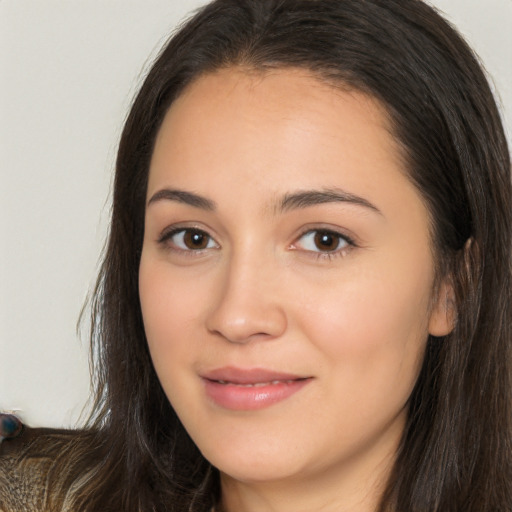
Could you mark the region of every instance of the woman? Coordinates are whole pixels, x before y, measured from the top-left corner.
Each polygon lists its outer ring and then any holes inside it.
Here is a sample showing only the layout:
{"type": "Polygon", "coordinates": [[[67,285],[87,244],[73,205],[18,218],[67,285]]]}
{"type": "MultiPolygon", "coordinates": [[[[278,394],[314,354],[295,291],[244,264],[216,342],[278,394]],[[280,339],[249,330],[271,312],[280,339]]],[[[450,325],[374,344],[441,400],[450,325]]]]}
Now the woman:
{"type": "Polygon", "coordinates": [[[504,511],[512,509],[510,339],[510,159],[499,116],[485,77],[467,45],[431,8],[419,1],[391,0],[216,0],[200,11],[171,39],[151,69],[127,119],[118,154],[110,238],[94,300],[93,339],[97,389],[95,410],[88,431],[50,434],[29,432],[2,445],[4,488],[14,489],[43,468],[42,493],[29,493],[40,509],[56,510],[379,511],[504,511]]]}

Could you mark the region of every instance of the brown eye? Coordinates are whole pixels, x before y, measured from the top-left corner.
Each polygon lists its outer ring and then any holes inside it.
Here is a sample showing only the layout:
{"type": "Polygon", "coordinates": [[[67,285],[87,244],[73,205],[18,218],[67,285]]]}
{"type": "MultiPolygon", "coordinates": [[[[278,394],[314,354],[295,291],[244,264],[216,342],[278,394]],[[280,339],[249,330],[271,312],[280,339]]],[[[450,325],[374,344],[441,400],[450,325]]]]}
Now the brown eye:
{"type": "Polygon", "coordinates": [[[301,236],[295,244],[296,248],[311,252],[322,253],[331,253],[341,251],[354,244],[348,238],[341,234],[333,231],[327,230],[316,229],[307,232],[301,236]]]}
{"type": "Polygon", "coordinates": [[[188,228],[181,228],[183,229],[178,229],[170,233],[162,239],[162,242],[169,243],[179,249],[185,251],[198,251],[206,249],[217,248],[218,246],[211,236],[210,236],[205,232],[201,230],[188,228]]]}
{"type": "Polygon", "coordinates": [[[195,250],[200,249],[205,249],[208,245],[209,237],[205,233],[200,231],[187,230],[184,232],[183,241],[184,245],[189,249],[195,250]]]}
{"type": "Polygon", "coordinates": [[[321,251],[333,251],[337,249],[340,243],[340,236],[331,232],[325,231],[317,231],[314,235],[314,243],[317,249],[321,251]]]}

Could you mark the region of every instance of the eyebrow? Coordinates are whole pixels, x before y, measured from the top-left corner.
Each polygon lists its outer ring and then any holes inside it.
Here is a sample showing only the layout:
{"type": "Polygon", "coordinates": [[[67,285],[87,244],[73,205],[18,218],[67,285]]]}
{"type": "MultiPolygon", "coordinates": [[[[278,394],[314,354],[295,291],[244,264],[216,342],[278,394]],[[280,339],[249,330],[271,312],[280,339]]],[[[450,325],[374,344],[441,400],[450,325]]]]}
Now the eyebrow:
{"type": "MultiPolygon", "coordinates": [[[[308,190],[285,194],[281,200],[276,205],[275,210],[277,213],[300,209],[322,204],[339,202],[348,203],[367,208],[381,215],[383,214],[377,207],[367,200],[354,194],[339,189],[308,190]]],[[[214,211],[217,206],[214,201],[194,193],[176,189],[161,189],[150,198],[147,204],[148,206],[152,204],[163,200],[174,201],[194,207],[209,211],[214,211]]]]}
{"type": "Polygon", "coordinates": [[[216,203],[213,201],[197,194],[181,190],[173,189],[161,189],[150,198],[146,206],[148,206],[159,201],[166,200],[173,201],[188,205],[205,210],[212,211],[216,209],[216,203]]]}
{"type": "Polygon", "coordinates": [[[277,210],[281,212],[304,208],[321,204],[339,202],[352,204],[370,209],[381,215],[383,214],[377,207],[367,200],[354,194],[336,188],[334,189],[315,190],[307,191],[301,191],[285,195],[278,205],[277,210]]]}

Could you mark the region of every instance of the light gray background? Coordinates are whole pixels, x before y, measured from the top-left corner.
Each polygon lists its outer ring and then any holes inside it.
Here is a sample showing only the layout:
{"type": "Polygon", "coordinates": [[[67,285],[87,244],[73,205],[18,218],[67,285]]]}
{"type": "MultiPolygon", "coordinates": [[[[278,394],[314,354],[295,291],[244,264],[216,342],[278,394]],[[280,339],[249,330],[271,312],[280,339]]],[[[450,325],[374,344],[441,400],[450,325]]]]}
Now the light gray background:
{"type": "MultiPolygon", "coordinates": [[[[199,0],[0,0],[0,343],[0,410],[18,410],[23,419],[31,425],[75,426],[89,393],[87,334],[77,337],[76,323],[86,296],[94,283],[98,260],[107,228],[111,179],[117,141],[130,102],[151,59],[172,30],[187,13],[205,1],[199,0]]],[[[512,0],[435,0],[434,4],[464,33],[481,57],[501,97],[510,142],[512,119],[512,0]]]]}

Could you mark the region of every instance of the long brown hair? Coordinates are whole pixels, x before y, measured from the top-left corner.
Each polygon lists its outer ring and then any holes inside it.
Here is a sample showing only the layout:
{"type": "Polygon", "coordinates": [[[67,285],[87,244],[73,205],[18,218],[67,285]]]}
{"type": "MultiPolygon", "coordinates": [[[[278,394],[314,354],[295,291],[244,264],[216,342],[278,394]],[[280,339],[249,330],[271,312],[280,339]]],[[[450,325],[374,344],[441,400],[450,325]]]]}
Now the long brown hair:
{"type": "Polygon", "coordinates": [[[149,163],[155,138],[168,108],[189,83],[201,75],[225,67],[240,65],[256,70],[291,67],[307,69],[332,84],[360,90],[378,99],[388,111],[396,138],[403,147],[410,179],[417,187],[430,212],[438,273],[450,277],[455,293],[457,320],[454,332],[443,338],[430,337],[421,374],[411,397],[409,419],[381,508],[398,512],[490,512],[512,510],[511,211],[510,156],[496,104],[479,63],[460,35],[430,7],[419,0],[216,0],[199,11],[168,42],[150,70],[127,118],[118,151],[110,235],[93,302],[92,339],[96,400],[88,434],[88,470],[73,491],[75,511],[207,511],[219,499],[218,475],[187,435],[160,386],[147,348],[138,296],[138,268],[143,238],[144,210],[149,163]]]}

